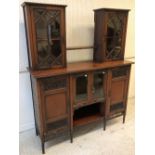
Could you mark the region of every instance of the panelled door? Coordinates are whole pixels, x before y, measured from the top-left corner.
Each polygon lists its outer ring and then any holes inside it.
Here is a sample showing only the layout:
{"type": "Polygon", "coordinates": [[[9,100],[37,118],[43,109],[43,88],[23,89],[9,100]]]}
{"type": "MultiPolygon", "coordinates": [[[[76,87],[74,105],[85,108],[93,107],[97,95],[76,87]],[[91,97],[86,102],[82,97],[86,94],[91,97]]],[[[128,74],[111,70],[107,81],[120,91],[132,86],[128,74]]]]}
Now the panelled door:
{"type": "Polygon", "coordinates": [[[126,110],[126,106],[128,91],[129,76],[130,72],[130,66],[127,66],[123,67],[118,67],[113,69],[109,69],[108,74],[108,79],[107,96],[106,111],[106,115],[110,116],[109,115],[121,112],[125,112],[126,110]]]}

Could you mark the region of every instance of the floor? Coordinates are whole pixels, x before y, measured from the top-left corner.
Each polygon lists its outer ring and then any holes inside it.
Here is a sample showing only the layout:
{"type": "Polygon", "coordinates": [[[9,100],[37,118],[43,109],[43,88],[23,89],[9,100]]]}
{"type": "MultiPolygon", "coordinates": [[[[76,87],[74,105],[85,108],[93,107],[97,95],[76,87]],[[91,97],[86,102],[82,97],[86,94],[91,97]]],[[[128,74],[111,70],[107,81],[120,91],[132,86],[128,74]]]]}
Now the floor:
{"type": "MultiPolygon", "coordinates": [[[[92,124],[91,125],[76,129],[74,136],[73,143],[71,144],[69,138],[68,140],[66,134],[59,138],[52,140],[51,141],[46,143],[45,146],[46,155],[134,155],[134,150],[135,146],[134,139],[134,99],[129,99],[126,120],[125,124],[122,123],[122,117],[119,117],[108,121],[106,131],[103,131],[103,125],[102,123],[98,123],[92,124]]],[[[20,155],[42,155],[41,150],[41,146],[39,137],[36,136],[35,133],[34,129],[30,130],[22,133],[20,133],[20,140],[19,138],[20,144],[20,155]]]]}

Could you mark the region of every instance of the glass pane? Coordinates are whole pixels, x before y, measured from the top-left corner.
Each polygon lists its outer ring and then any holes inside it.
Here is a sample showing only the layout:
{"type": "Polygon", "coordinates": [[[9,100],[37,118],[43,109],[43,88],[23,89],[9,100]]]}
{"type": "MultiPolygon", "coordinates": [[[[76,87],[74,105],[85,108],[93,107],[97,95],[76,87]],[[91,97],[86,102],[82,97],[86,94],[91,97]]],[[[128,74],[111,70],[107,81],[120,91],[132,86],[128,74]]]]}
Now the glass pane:
{"type": "Polygon", "coordinates": [[[52,21],[50,25],[51,25],[51,37],[54,38],[58,38],[60,35],[60,16],[56,16],[55,18],[56,19],[52,21]]]}
{"type": "Polygon", "coordinates": [[[110,13],[108,15],[107,31],[107,37],[118,37],[122,35],[122,32],[123,28],[122,30],[123,26],[123,18],[122,14],[110,13]]]}
{"type": "Polygon", "coordinates": [[[60,34],[60,11],[58,10],[53,10],[39,9],[35,9],[34,12],[35,23],[36,33],[37,46],[38,54],[38,63],[39,68],[43,68],[50,67],[53,65],[61,65],[62,63],[61,49],[60,34]]]}
{"type": "Polygon", "coordinates": [[[93,92],[95,97],[103,98],[104,96],[104,88],[103,84],[104,80],[103,78],[104,74],[101,72],[99,73],[94,73],[94,88],[93,92]]]}
{"type": "Polygon", "coordinates": [[[47,16],[46,14],[46,18],[48,22],[48,26],[50,26],[51,31],[50,36],[51,34],[51,38],[58,38],[60,35],[60,11],[55,10],[53,11],[48,11],[47,16]]]}
{"type": "Polygon", "coordinates": [[[52,49],[52,54],[54,57],[58,57],[61,53],[61,47],[60,40],[56,40],[54,41],[53,39],[51,47],[52,49]]]}
{"type": "Polygon", "coordinates": [[[36,9],[34,13],[35,19],[35,23],[36,29],[37,39],[47,39],[47,35],[50,36],[50,39],[54,38],[58,38],[60,35],[60,11],[54,10],[51,11],[42,9],[36,9]],[[50,30],[50,31],[48,30],[49,28],[50,30]]]}
{"type": "Polygon", "coordinates": [[[121,52],[121,47],[122,37],[123,25],[123,21],[124,17],[123,15],[118,13],[119,14],[113,13],[112,12],[108,14],[107,32],[106,43],[106,57],[112,59],[117,59],[119,56],[121,52]]]}
{"type": "Polygon", "coordinates": [[[79,100],[87,99],[87,80],[88,82],[87,74],[85,75],[83,75],[76,77],[76,101],[81,101],[79,100]]]}
{"type": "Polygon", "coordinates": [[[119,56],[121,52],[121,38],[115,37],[109,37],[107,38],[106,39],[106,46],[107,44],[106,48],[107,46],[106,50],[107,52],[106,53],[106,57],[109,58],[115,58],[119,57],[119,56]]]}
{"type": "Polygon", "coordinates": [[[53,59],[51,54],[50,49],[48,45],[47,41],[38,41],[37,47],[38,49],[38,64],[39,62],[38,66],[41,68],[45,68],[44,67],[50,66],[51,62],[52,64],[53,59]]]}

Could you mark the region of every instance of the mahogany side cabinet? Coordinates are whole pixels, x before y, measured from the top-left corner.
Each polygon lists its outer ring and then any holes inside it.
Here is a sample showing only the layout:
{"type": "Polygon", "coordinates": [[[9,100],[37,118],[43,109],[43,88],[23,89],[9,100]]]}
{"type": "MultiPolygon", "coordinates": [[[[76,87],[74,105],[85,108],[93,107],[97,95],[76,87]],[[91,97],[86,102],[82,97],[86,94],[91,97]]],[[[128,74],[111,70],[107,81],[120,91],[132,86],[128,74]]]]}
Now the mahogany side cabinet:
{"type": "Polygon", "coordinates": [[[132,62],[123,60],[111,61],[114,58],[123,59],[124,42],[123,40],[125,36],[123,34],[126,30],[127,11],[119,12],[119,16],[115,16],[114,11],[105,11],[106,15],[101,11],[95,13],[95,20],[98,26],[95,30],[95,51],[94,62],[82,62],[66,64],[65,14],[65,6],[63,5],[39,4],[26,2],[23,5],[28,50],[29,64],[29,69],[31,77],[32,92],[34,109],[36,134],[40,136],[42,148],[42,153],[45,153],[45,142],[64,133],[68,134],[71,142],[73,142],[73,133],[75,128],[81,126],[98,121],[98,122],[103,123],[103,129],[106,130],[106,120],[119,116],[123,116],[123,123],[125,121],[130,72],[132,62]],[[104,54],[106,48],[99,48],[103,43],[101,39],[104,34],[99,32],[100,26],[103,25],[102,17],[107,21],[112,15],[112,18],[104,28],[105,29],[114,27],[118,30],[108,30],[109,34],[106,38],[110,45],[107,47],[109,55],[106,58],[104,54]],[[121,43],[116,48],[116,43],[121,37],[121,43]],[[98,58],[109,61],[98,63],[98,58]],[[125,24],[123,28],[118,26],[122,22],[125,24]],[[98,14],[102,14],[100,18],[98,14]],[[96,36],[96,35],[100,35],[100,37],[96,36]],[[114,53],[110,52],[114,50],[114,53]]]}

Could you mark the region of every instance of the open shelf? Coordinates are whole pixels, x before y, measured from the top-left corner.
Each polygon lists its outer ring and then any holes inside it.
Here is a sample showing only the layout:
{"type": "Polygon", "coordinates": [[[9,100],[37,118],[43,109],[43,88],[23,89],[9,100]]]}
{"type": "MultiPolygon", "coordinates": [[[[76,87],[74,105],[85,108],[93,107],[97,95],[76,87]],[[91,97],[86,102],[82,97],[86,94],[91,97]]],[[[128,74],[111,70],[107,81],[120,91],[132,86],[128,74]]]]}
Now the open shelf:
{"type": "Polygon", "coordinates": [[[103,117],[101,113],[101,106],[102,108],[101,104],[103,103],[94,103],[96,104],[92,104],[78,109],[74,111],[73,121],[73,125],[75,126],[79,126],[91,123],[92,122],[94,122],[102,119],[103,117]]]}

